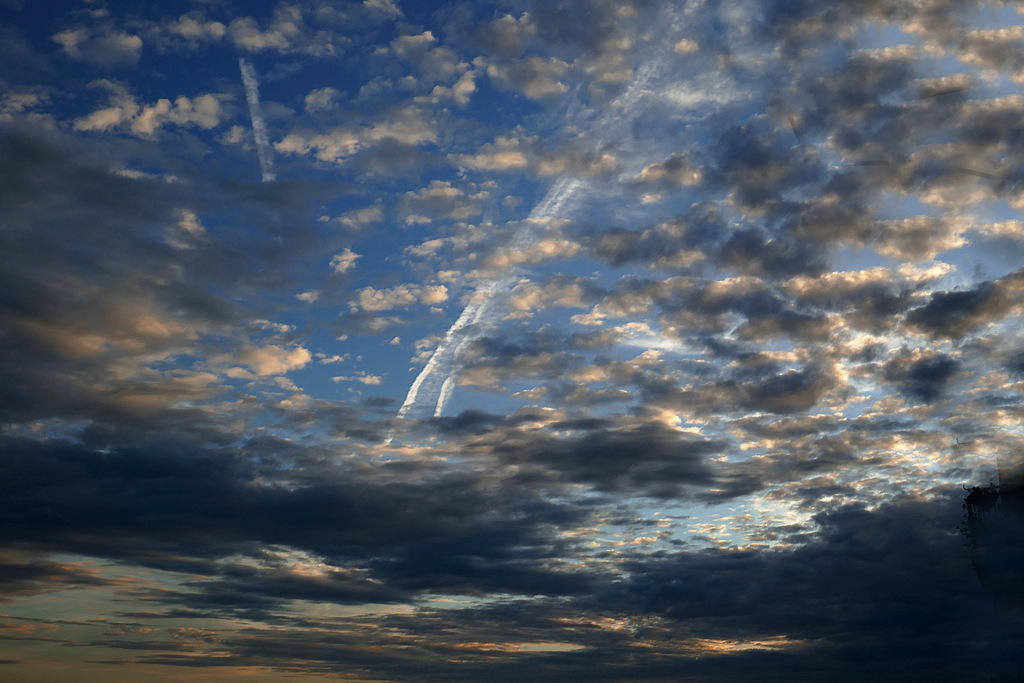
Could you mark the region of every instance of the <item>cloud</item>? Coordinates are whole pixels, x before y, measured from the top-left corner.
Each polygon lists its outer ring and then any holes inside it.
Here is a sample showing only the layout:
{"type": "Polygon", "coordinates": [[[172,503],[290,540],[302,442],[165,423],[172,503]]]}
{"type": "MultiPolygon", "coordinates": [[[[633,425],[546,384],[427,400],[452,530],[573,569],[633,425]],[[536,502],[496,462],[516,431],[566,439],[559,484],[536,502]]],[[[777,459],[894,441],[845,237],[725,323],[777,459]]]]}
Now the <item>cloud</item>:
{"type": "Polygon", "coordinates": [[[309,351],[302,347],[291,349],[270,345],[270,346],[250,348],[242,351],[238,356],[240,361],[248,365],[257,375],[278,375],[303,367],[311,361],[312,357],[309,351]]]}
{"type": "Polygon", "coordinates": [[[208,20],[198,13],[182,14],[178,19],[164,26],[163,31],[182,38],[191,46],[196,46],[205,42],[216,42],[223,38],[227,31],[226,25],[218,21],[208,20]]]}
{"type": "Polygon", "coordinates": [[[351,305],[371,312],[404,308],[420,303],[426,305],[438,305],[448,300],[448,291],[446,285],[428,285],[424,286],[408,284],[402,284],[394,287],[382,289],[376,289],[372,287],[365,287],[359,290],[357,300],[351,305]]]}
{"type": "Polygon", "coordinates": [[[247,52],[276,51],[282,54],[301,54],[315,56],[329,56],[341,53],[352,39],[326,28],[317,28],[322,12],[312,12],[314,23],[311,27],[306,20],[309,10],[297,5],[293,5],[281,2],[275,9],[269,21],[258,21],[255,17],[245,16],[237,17],[228,24],[225,35],[237,47],[247,52]]]}
{"type": "Polygon", "coordinates": [[[494,142],[483,145],[476,154],[468,155],[458,155],[456,158],[459,164],[477,171],[507,171],[525,168],[529,163],[527,155],[521,148],[520,141],[514,137],[497,137],[494,142]]]}
{"type": "Polygon", "coordinates": [[[488,76],[500,84],[520,90],[530,98],[539,99],[549,98],[561,95],[568,91],[568,86],[560,80],[569,68],[569,64],[557,58],[545,58],[537,56],[532,56],[524,59],[504,64],[490,64],[485,68],[488,76]]]}
{"type": "Polygon", "coordinates": [[[219,126],[224,115],[219,96],[208,93],[190,98],[181,94],[172,101],[163,97],[152,104],[139,105],[131,94],[116,91],[111,94],[112,106],[97,110],[74,121],[74,130],[104,132],[123,128],[137,137],[151,137],[157,135],[162,128],[170,124],[181,126],[197,126],[203,129],[210,129],[219,126]]]}
{"type": "Polygon", "coordinates": [[[988,648],[1015,653],[958,533],[964,484],[987,482],[1015,451],[1022,400],[1020,226],[1011,213],[1023,200],[1020,110],[1013,8],[982,1],[720,4],[568,0],[496,6],[454,2],[438,14],[386,0],[350,3],[275,2],[262,9],[217,2],[185,14],[84,4],[43,33],[29,29],[24,7],[0,34],[0,70],[9,90],[0,101],[0,326],[6,362],[0,365],[0,581],[7,604],[0,626],[17,678],[69,653],[86,678],[130,678],[159,665],[205,672],[328,677],[341,671],[372,680],[889,680],[896,672],[925,680],[989,678],[988,648]],[[221,127],[240,103],[206,88],[163,99],[152,89],[183,74],[232,79],[224,47],[267,62],[260,79],[276,91],[265,112],[281,127],[275,148],[290,169],[287,183],[253,184],[246,129],[221,127]],[[81,71],[138,65],[136,69],[81,91],[81,71]],[[114,46],[96,62],[103,37],[138,35],[146,50],[114,46]],[[45,612],[57,596],[65,607],[57,620],[45,612]],[[50,35],[96,25],[59,43],[50,35]]]}
{"type": "Polygon", "coordinates": [[[362,4],[369,10],[377,12],[389,18],[395,18],[403,16],[402,12],[395,3],[394,0],[364,0],[362,4]]]}
{"type": "Polygon", "coordinates": [[[641,183],[645,184],[664,185],[670,186],[675,185],[681,185],[685,186],[698,184],[700,180],[699,171],[690,165],[683,154],[673,154],[666,161],[649,165],[643,169],[637,179],[641,183]]]}
{"type": "Polygon", "coordinates": [[[343,251],[335,255],[331,259],[330,264],[333,270],[338,273],[344,273],[355,267],[357,261],[361,256],[353,252],[349,248],[345,248],[343,251]]]}
{"type": "Polygon", "coordinates": [[[524,12],[518,19],[509,14],[481,25],[477,29],[476,39],[482,48],[493,54],[504,56],[514,56],[520,54],[528,43],[536,34],[537,30],[529,13],[524,12]]]}
{"type": "Polygon", "coordinates": [[[484,204],[490,195],[485,191],[474,191],[470,188],[471,194],[447,181],[433,180],[428,186],[416,191],[406,192],[403,202],[404,210],[408,213],[407,222],[418,222],[416,218],[436,219],[465,220],[482,213],[484,204]]]}
{"type": "Polygon", "coordinates": [[[910,310],[906,317],[907,322],[913,327],[935,337],[959,338],[981,326],[1010,314],[1014,310],[1010,305],[1010,301],[1000,283],[983,282],[970,289],[958,291],[934,291],[930,294],[928,303],[910,310]]]}
{"type": "Polygon", "coordinates": [[[342,94],[341,91],[331,87],[325,87],[310,91],[304,98],[303,101],[307,112],[322,112],[329,111],[337,106],[337,101],[342,94]]]}
{"type": "Polygon", "coordinates": [[[134,65],[138,63],[142,52],[143,42],[139,36],[122,32],[109,28],[95,28],[79,27],[66,30],[53,35],[52,39],[60,45],[68,56],[107,68],[125,65],[134,65]]]}
{"type": "Polygon", "coordinates": [[[398,111],[388,120],[382,120],[360,128],[338,128],[325,133],[300,130],[289,133],[273,146],[281,154],[313,155],[322,162],[340,163],[364,149],[377,145],[393,143],[403,146],[417,146],[437,141],[437,129],[418,108],[410,107],[398,111]]]}
{"type": "Polygon", "coordinates": [[[957,374],[961,367],[961,363],[948,354],[917,350],[912,351],[904,349],[900,351],[884,364],[883,369],[884,378],[897,386],[902,393],[923,403],[930,403],[942,397],[949,383],[957,374]]]}

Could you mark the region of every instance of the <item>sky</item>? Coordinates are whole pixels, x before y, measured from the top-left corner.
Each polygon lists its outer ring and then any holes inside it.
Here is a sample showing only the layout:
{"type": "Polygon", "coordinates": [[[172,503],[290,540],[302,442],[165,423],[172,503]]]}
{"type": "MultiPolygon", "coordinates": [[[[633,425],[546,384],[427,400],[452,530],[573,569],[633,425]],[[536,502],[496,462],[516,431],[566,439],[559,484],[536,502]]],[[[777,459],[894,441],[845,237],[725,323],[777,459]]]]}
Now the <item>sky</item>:
{"type": "Polygon", "coordinates": [[[1016,637],[1004,611],[977,579],[962,526],[964,488],[993,482],[1019,458],[1024,394],[1024,9],[1000,0],[625,0],[353,1],[279,0],[0,0],[0,678],[25,682],[230,681],[984,681],[1016,637]]]}

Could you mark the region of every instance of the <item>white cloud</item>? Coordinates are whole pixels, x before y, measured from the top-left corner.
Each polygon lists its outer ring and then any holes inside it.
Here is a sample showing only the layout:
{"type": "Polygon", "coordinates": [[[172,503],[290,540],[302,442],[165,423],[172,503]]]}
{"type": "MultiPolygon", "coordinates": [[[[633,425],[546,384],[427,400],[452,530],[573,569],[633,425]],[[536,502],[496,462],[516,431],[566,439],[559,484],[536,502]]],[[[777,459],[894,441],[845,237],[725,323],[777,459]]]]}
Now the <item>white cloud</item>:
{"type": "Polygon", "coordinates": [[[357,307],[367,311],[381,311],[407,307],[420,303],[427,305],[434,305],[442,303],[448,299],[448,291],[446,285],[430,285],[424,286],[412,284],[403,284],[391,288],[381,289],[370,287],[365,287],[359,290],[357,307]]]}
{"type": "Polygon", "coordinates": [[[330,264],[336,273],[344,273],[354,268],[358,259],[362,256],[354,252],[349,248],[345,248],[342,252],[332,257],[330,264]]]}
{"type": "Polygon", "coordinates": [[[263,347],[251,347],[244,350],[239,357],[242,363],[246,364],[257,374],[262,376],[282,374],[305,366],[311,361],[312,357],[309,351],[302,347],[288,349],[278,346],[271,345],[263,347]]]}
{"type": "Polygon", "coordinates": [[[424,57],[427,52],[437,40],[430,30],[415,35],[404,35],[394,39],[390,44],[393,52],[398,56],[404,59],[418,59],[424,57]]]}
{"type": "Polygon", "coordinates": [[[464,72],[455,83],[450,87],[439,85],[435,86],[431,93],[431,97],[434,101],[447,100],[451,100],[460,105],[466,105],[477,88],[475,81],[476,75],[475,71],[472,70],[464,72]]]}
{"type": "Polygon", "coordinates": [[[552,236],[518,248],[499,248],[495,250],[484,259],[484,267],[502,269],[517,265],[538,263],[555,259],[568,259],[579,253],[580,247],[577,242],[563,238],[552,236]]]}
{"type": "Polygon", "coordinates": [[[489,196],[485,190],[471,195],[459,188],[453,187],[449,181],[432,180],[430,185],[415,192],[407,192],[403,203],[406,210],[410,215],[406,223],[427,222],[422,220],[430,216],[456,220],[464,220],[482,212],[480,202],[489,196]]]}
{"type": "Polygon", "coordinates": [[[320,161],[338,163],[366,148],[385,140],[392,140],[407,145],[414,146],[437,141],[437,132],[433,125],[418,108],[408,107],[398,112],[391,119],[360,128],[350,127],[340,127],[326,133],[304,130],[290,133],[274,145],[275,149],[282,154],[314,155],[320,161]]]}
{"type": "Polygon", "coordinates": [[[909,218],[881,221],[879,225],[880,230],[874,240],[876,251],[883,255],[904,260],[929,260],[944,251],[961,247],[968,241],[962,236],[970,227],[969,223],[953,220],[945,220],[927,216],[915,216],[909,218]]]}
{"type": "Polygon", "coordinates": [[[683,38],[674,45],[674,51],[678,54],[687,54],[696,52],[699,48],[699,46],[695,41],[685,38],[683,38]]]}
{"type": "Polygon", "coordinates": [[[377,206],[372,206],[348,212],[335,220],[340,223],[352,229],[360,229],[368,225],[378,222],[382,219],[383,215],[381,207],[377,206]]]}
{"type": "Polygon", "coordinates": [[[141,55],[143,40],[137,35],[129,34],[109,29],[95,29],[79,27],[55,34],[52,39],[62,46],[65,53],[70,57],[108,68],[121,65],[132,65],[137,63],[141,55]]]}
{"type": "Polygon", "coordinates": [[[277,7],[271,20],[263,29],[253,17],[238,17],[227,26],[227,36],[239,48],[252,52],[267,50],[275,50],[283,54],[300,53],[319,56],[337,54],[350,39],[327,30],[313,30],[305,23],[302,9],[298,6],[282,3],[277,7]]]}
{"type": "MultiPolygon", "coordinates": [[[[141,137],[153,137],[167,124],[182,126],[197,126],[208,130],[219,125],[223,112],[219,97],[209,93],[190,98],[180,94],[173,102],[163,97],[153,104],[141,105],[130,95],[121,91],[114,91],[111,106],[96,111],[75,121],[73,129],[81,131],[106,131],[126,125],[132,134],[141,137]]],[[[97,84],[104,87],[104,81],[97,84]]]]}
{"type": "Polygon", "coordinates": [[[234,20],[228,27],[228,33],[233,42],[239,47],[252,51],[257,51],[274,48],[284,51],[290,47],[289,36],[296,37],[300,32],[294,23],[283,22],[277,23],[271,28],[266,31],[261,31],[255,20],[250,17],[242,17],[234,20]]]}
{"type": "Polygon", "coordinates": [[[201,17],[186,15],[181,15],[176,21],[166,26],[165,30],[170,33],[181,37],[193,44],[201,42],[214,42],[220,40],[225,35],[227,28],[223,23],[216,21],[206,21],[201,17]]]}
{"type": "Polygon", "coordinates": [[[328,162],[340,162],[359,151],[364,145],[357,131],[342,129],[338,129],[328,133],[316,133],[305,131],[288,133],[281,141],[274,144],[275,150],[283,154],[294,154],[303,155],[314,154],[318,160],[328,162]]]}
{"type": "Polygon", "coordinates": [[[178,249],[192,249],[207,238],[206,230],[195,213],[188,209],[181,209],[179,213],[180,219],[173,229],[169,229],[165,234],[165,238],[170,245],[178,249]]]}
{"type": "Polygon", "coordinates": [[[311,90],[304,98],[304,104],[306,111],[311,113],[331,110],[336,107],[336,103],[342,93],[337,89],[329,87],[311,90]]]}
{"type": "Polygon", "coordinates": [[[496,54],[512,55],[521,53],[529,40],[536,35],[536,26],[532,23],[529,13],[523,13],[518,20],[512,16],[508,14],[481,27],[480,32],[481,41],[491,53],[496,54]]]}
{"type": "Polygon", "coordinates": [[[362,372],[358,372],[353,376],[335,376],[331,378],[332,381],[337,382],[359,382],[365,385],[380,385],[383,380],[382,376],[369,374],[362,372]]]}
{"type": "Polygon", "coordinates": [[[523,60],[506,64],[492,64],[487,67],[487,75],[497,81],[520,90],[530,98],[540,99],[565,93],[569,88],[559,80],[570,67],[567,63],[556,58],[544,58],[537,56],[532,56],[523,60]]]}
{"type": "Polygon", "coordinates": [[[498,171],[515,170],[524,168],[530,163],[527,154],[523,151],[519,138],[509,137],[497,137],[494,142],[482,146],[476,155],[454,155],[453,159],[462,166],[480,171],[498,171]]]}
{"type": "Polygon", "coordinates": [[[395,18],[403,16],[401,9],[395,4],[394,0],[364,0],[363,5],[366,9],[378,12],[387,17],[395,18]]]}

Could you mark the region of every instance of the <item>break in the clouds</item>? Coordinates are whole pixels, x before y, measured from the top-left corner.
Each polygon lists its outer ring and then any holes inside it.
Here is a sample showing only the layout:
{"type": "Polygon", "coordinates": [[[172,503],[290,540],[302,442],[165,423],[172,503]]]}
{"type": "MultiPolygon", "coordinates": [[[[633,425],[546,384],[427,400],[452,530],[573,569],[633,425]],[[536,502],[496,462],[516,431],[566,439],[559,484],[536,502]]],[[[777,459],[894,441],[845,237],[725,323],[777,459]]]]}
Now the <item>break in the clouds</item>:
{"type": "MultiPolygon", "coordinates": [[[[152,5],[64,0],[54,3],[5,2],[0,56],[0,485],[0,679],[61,680],[70,666],[86,680],[276,680],[286,676],[401,681],[987,680],[1020,674],[1019,550],[966,520],[964,486],[1010,485],[1021,464],[1024,288],[1021,9],[1009,2],[532,2],[186,2],[152,5]]],[[[1011,503],[987,512],[1015,528],[1011,503]]]]}

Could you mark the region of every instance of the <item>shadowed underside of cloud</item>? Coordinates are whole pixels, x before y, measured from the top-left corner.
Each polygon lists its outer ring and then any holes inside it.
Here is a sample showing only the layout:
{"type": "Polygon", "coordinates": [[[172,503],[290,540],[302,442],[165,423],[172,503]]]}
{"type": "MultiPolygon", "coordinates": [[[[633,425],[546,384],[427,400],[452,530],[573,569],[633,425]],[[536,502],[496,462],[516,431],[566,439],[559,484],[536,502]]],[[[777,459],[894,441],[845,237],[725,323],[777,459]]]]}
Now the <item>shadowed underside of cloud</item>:
{"type": "MultiPolygon", "coordinates": [[[[653,553],[626,550],[612,562],[586,562],[561,580],[553,580],[544,558],[520,553],[503,571],[493,557],[494,541],[484,534],[459,547],[454,541],[394,539],[395,559],[375,565],[371,580],[341,571],[302,576],[266,557],[262,567],[223,565],[180,591],[138,595],[149,607],[169,606],[165,618],[196,618],[227,614],[265,621],[268,627],[252,626],[221,632],[213,642],[192,635],[192,664],[175,654],[180,642],[140,641],[139,663],[270,666],[307,674],[359,670],[369,677],[416,677],[423,680],[594,680],[747,680],[769,676],[769,680],[820,680],[823,674],[840,681],[885,680],[896,670],[902,680],[989,680],[985,664],[989,647],[999,646],[1001,636],[959,536],[950,526],[959,518],[959,501],[948,495],[934,500],[899,499],[873,510],[850,504],[817,515],[812,544],[790,549],[702,550],[653,553]],[[465,592],[541,588],[531,599],[509,599],[488,605],[449,610],[426,606],[407,614],[325,618],[314,622],[283,607],[290,600],[338,603],[361,600],[381,601],[431,587],[429,575],[465,592]],[[201,656],[215,646],[220,662],[201,656]],[[415,573],[400,566],[405,560],[417,566],[415,573]]],[[[81,580],[51,571],[34,579],[62,584],[81,580]]],[[[401,507],[393,491],[380,490],[374,493],[401,507]]],[[[132,649],[131,640],[109,639],[109,646],[132,649]]],[[[16,570],[3,572],[6,585],[19,581],[16,570]]],[[[150,543],[159,548],[161,534],[150,532],[150,543]]],[[[550,518],[546,522],[564,526],[571,520],[550,518]]]]}

